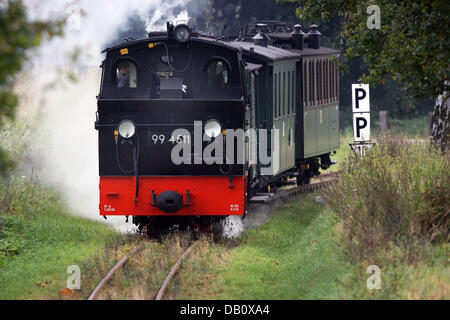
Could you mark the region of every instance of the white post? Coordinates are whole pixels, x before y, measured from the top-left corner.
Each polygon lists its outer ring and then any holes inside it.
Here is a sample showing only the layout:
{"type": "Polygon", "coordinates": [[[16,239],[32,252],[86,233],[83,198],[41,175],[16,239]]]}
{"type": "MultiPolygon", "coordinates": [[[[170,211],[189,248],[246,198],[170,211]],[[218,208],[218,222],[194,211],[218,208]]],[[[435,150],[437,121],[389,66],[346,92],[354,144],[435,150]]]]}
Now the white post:
{"type": "Polygon", "coordinates": [[[352,84],[352,103],[353,121],[354,143],[350,145],[356,154],[361,156],[365,155],[367,150],[373,147],[374,143],[370,142],[370,99],[369,84],[352,84]]]}

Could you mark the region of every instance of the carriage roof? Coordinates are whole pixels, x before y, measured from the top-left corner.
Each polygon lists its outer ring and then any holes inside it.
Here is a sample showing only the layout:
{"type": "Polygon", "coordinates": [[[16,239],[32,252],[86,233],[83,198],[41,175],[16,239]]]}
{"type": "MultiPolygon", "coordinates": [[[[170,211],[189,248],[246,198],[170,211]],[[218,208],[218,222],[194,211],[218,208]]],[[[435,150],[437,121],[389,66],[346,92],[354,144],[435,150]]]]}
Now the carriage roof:
{"type": "MultiPolygon", "coordinates": [[[[314,49],[306,47],[302,50],[281,48],[269,45],[267,46],[256,45],[254,42],[233,40],[234,41],[225,41],[219,38],[200,34],[194,34],[190,41],[200,42],[222,47],[249,55],[254,55],[267,61],[272,62],[276,62],[286,60],[296,60],[305,57],[339,54],[341,51],[334,49],[325,47],[321,47],[318,49],[314,49]]],[[[109,52],[135,46],[143,45],[154,42],[168,40],[167,33],[165,32],[153,32],[150,37],[136,40],[125,41],[117,45],[105,49],[101,52],[109,52]]]]}

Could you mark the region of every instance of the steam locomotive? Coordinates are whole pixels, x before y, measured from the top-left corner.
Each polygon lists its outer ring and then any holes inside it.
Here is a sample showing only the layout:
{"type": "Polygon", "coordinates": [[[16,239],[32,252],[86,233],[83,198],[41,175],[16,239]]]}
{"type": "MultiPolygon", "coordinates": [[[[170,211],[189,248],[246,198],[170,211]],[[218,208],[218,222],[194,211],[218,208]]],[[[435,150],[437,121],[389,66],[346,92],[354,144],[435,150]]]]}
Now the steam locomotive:
{"type": "Polygon", "coordinates": [[[169,22],[166,31],[149,33],[147,38],[139,40],[129,39],[121,44],[104,50],[106,57],[101,66],[102,75],[95,126],[99,134],[100,216],[116,215],[131,216],[140,230],[153,234],[174,224],[189,226],[196,231],[207,229],[227,216],[233,215],[246,216],[248,202],[263,201],[278,188],[295,181],[298,185],[307,184],[313,176],[333,165],[329,155],[339,147],[339,85],[335,57],[340,53],[336,50],[320,46],[320,33],[316,25],[311,25],[308,34],[304,33],[300,25],[291,26],[280,21],[261,21],[254,24],[247,24],[237,37],[215,36],[197,31],[182,23],[175,25],[169,22]]]}

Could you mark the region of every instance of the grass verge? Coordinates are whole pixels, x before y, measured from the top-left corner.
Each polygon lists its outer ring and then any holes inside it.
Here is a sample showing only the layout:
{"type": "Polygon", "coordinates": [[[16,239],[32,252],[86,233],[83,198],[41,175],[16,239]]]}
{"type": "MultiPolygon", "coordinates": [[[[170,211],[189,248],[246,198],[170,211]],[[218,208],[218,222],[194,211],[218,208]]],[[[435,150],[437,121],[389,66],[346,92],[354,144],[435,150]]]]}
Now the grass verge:
{"type": "MultiPolygon", "coordinates": [[[[106,243],[121,236],[106,225],[83,218],[73,216],[64,205],[56,192],[29,179],[19,178],[12,178],[9,183],[0,185],[0,299],[49,299],[60,298],[60,291],[66,287],[67,278],[71,275],[66,273],[68,267],[72,265],[80,265],[86,260],[98,254],[104,247],[106,243]]],[[[80,271],[82,278],[84,270],[80,271]]]]}
{"type": "Polygon", "coordinates": [[[183,292],[178,298],[195,299],[336,299],[342,295],[342,288],[338,281],[346,275],[350,267],[342,256],[342,250],[337,244],[336,216],[324,207],[314,203],[312,196],[301,197],[278,208],[269,221],[256,229],[248,230],[238,247],[232,248],[222,245],[209,264],[205,264],[202,273],[184,272],[180,275],[181,281],[190,284],[183,286],[183,292]],[[198,279],[196,283],[194,276],[198,279]]]}
{"type": "Polygon", "coordinates": [[[401,135],[388,133],[378,138],[378,145],[364,158],[351,156],[341,164],[338,183],[326,190],[325,197],[339,217],[339,225],[347,257],[356,267],[357,272],[352,274],[346,282],[350,298],[407,299],[448,299],[450,295],[450,274],[448,266],[448,249],[450,222],[450,162],[449,154],[444,154],[425,141],[415,141],[401,135]],[[365,281],[368,277],[367,270],[368,266],[377,266],[381,272],[381,284],[377,290],[368,290],[365,281]]]}

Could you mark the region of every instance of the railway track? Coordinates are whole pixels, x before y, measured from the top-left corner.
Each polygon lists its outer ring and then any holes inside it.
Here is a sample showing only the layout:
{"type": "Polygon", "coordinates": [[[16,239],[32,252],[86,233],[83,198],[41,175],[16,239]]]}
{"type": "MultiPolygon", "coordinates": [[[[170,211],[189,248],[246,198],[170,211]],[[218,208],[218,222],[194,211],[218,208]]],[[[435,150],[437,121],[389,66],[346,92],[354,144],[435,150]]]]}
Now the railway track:
{"type": "MultiPolygon", "coordinates": [[[[144,244],[141,243],[128,252],[107,274],[100,282],[88,298],[88,300],[95,300],[101,290],[108,281],[116,271],[122,267],[125,262],[135,253],[142,248],[144,244]]],[[[155,300],[162,300],[162,299],[171,279],[172,279],[179,269],[182,263],[192,250],[194,248],[195,242],[186,250],[185,250],[178,260],[175,265],[173,265],[168,275],[164,281],[155,298],[155,300]]]]}
{"type": "Polygon", "coordinates": [[[281,190],[274,195],[274,200],[280,199],[285,200],[295,195],[312,192],[318,190],[335,182],[338,177],[339,173],[337,172],[328,172],[314,178],[314,179],[319,181],[304,185],[295,187],[281,190]]]}

